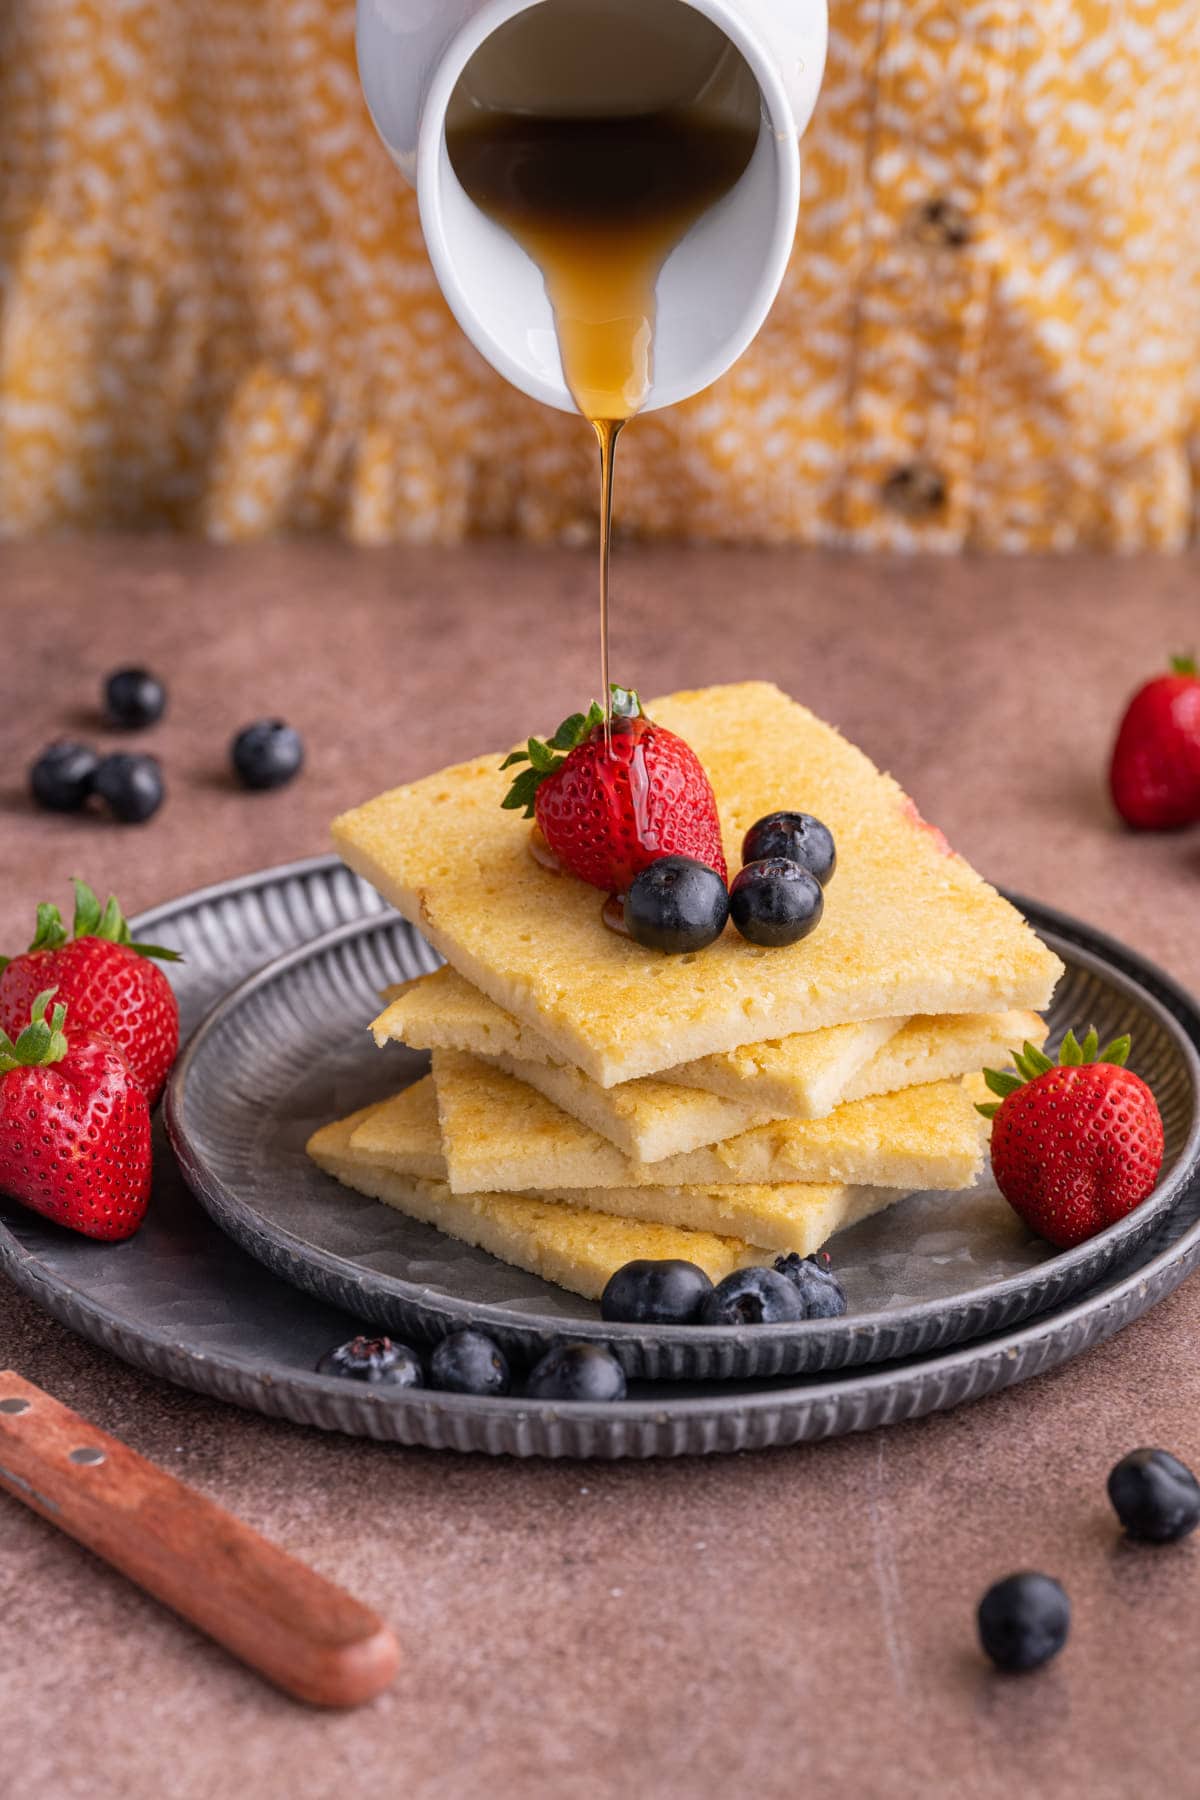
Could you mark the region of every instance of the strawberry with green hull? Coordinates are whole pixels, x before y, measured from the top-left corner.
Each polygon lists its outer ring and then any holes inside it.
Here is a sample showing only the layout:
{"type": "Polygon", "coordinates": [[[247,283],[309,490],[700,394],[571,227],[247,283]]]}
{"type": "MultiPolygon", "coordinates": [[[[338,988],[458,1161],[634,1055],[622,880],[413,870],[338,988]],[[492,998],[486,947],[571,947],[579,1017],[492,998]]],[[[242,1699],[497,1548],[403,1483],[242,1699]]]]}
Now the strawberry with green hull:
{"type": "Polygon", "coordinates": [[[112,1242],[130,1238],[143,1221],[149,1199],[151,1176],[151,1120],[145,1092],[116,1048],[104,1039],[66,1033],[67,1009],[59,1002],[47,1019],[53,990],[37,995],[25,1027],[16,1039],[0,1031],[0,1190],[42,1216],[93,1239],[112,1242]]]}
{"type": "Polygon", "coordinates": [[[1122,720],[1111,759],[1110,788],[1116,810],[1127,824],[1137,830],[1175,830],[1200,822],[1200,672],[1193,657],[1172,657],[1171,672],[1148,681],[1133,697],[1122,720]]]}
{"type": "Polygon", "coordinates": [[[1164,1156],[1163,1124],[1154,1096],[1144,1081],[1124,1066],[1131,1047],[1129,1036],[1120,1037],[1101,1051],[1094,1028],[1080,1046],[1073,1032],[1066,1033],[1057,1064],[1029,1043],[1014,1058],[1017,1073],[985,1070],[987,1085],[1000,1098],[977,1109],[993,1121],[991,1163],[999,1189],[1030,1229],[1061,1249],[1077,1246],[1126,1216],[1147,1198],[1155,1187],[1164,1156]]]}
{"type": "Polygon", "coordinates": [[[715,798],[706,773],[687,743],[646,716],[635,691],[612,688],[612,717],[608,728],[600,705],[566,720],[547,743],[531,737],[525,749],[511,753],[502,768],[529,763],[515,779],[502,805],[535,819],[547,844],[565,870],[605,892],[624,895],[638,874],[662,857],[683,856],[705,864],[728,880],[715,798]]]}
{"type": "Polygon", "coordinates": [[[155,961],[180,961],[175,951],[131,941],[130,928],[114,895],[103,906],[91,888],[77,880],[73,933],[69,938],[57,907],[49,904],[38,906],[36,935],[27,952],[0,964],[0,1028],[14,1038],[28,1021],[36,997],[51,987],[68,1010],[68,1035],[104,1036],[120,1051],[144,1089],[150,1106],[156,1102],[179,1050],[179,1013],[172,987],[155,961]]]}

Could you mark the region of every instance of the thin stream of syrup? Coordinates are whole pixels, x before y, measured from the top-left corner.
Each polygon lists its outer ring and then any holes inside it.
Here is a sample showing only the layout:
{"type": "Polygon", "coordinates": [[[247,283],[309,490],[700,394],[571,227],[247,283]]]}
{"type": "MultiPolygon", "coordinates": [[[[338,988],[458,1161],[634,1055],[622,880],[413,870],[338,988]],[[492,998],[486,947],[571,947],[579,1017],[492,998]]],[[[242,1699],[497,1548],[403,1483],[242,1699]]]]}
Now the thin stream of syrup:
{"type": "Polygon", "coordinates": [[[604,708],[606,741],[611,743],[612,697],[610,671],[609,626],[610,570],[613,501],[616,445],[625,420],[597,420],[593,423],[600,447],[601,475],[600,549],[600,634],[602,691],[604,708]]]}
{"type": "Polygon", "coordinates": [[[601,462],[600,575],[601,670],[606,732],[610,735],[609,590],[615,451],[621,427],[641,409],[651,389],[657,280],[666,258],[702,215],[730,191],[748,167],[758,136],[758,121],[720,117],[693,103],[659,112],[619,117],[537,116],[483,107],[447,128],[447,149],[458,179],[472,200],[522,244],[541,270],[553,309],[566,384],[580,412],[597,433],[601,462]]]}

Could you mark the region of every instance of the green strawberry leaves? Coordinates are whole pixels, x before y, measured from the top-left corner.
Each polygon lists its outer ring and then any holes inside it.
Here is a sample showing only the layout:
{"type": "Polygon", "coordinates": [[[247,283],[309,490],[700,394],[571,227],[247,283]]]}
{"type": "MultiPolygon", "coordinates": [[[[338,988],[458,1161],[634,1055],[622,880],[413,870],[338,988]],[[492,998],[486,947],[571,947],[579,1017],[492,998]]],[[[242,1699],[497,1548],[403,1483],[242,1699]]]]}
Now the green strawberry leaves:
{"type": "Polygon", "coordinates": [[[535,766],[524,770],[515,778],[501,803],[502,807],[507,810],[521,810],[526,819],[534,818],[535,813],[535,801],[538,788],[549,771],[541,772],[535,766]]]}
{"type": "Polygon", "coordinates": [[[1099,1047],[1099,1035],[1092,1026],[1081,1045],[1070,1028],[1061,1043],[1057,1063],[1027,1040],[1021,1051],[1011,1053],[1017,1073],[987,1069],[983,1071],[985,1082],[990,1091],[998,1096],[998,1102],[976,1104],[976,1109],[984,1118],[993,1119],[1009,1095],[1057,1067],[1080,1067],[1088,1064],[1105,1063],[1123,1067],[1127,1062],[1131,1049],[1131,1036],[1125,1033],[1113,1040],[1101,1051],[1099,1047]]]}
{"type": "Polygon", "coordinates": [[[1055,1066],[1053,1061],[1040,1050],[1027,1041],[1022,1051],[1012,1053],[1014,1063],[1018,1072],[1019,1085],[1034,1081],[1041,1075],[1048,1072],[1055,1066]]]}
{"type": "Polygon", "coordinates": [[[533,738],[528,740],[527,752],[530,763],[536,772],[543,775],[551,773],[562,764],[563,758],[553,753],[550,747],[533,738]]]}
{"type": "Polygon", "coordinates": [[[75,913],[72,933],[76,937],[98,936],[118,942],[122,916],[116,897],[111,895],[103,908],[94,891],[77,877],[73,883],[75,894],[75,913]]]}
{"type": "MultiPolygon", "coordinates": [[[[94,891],[83,881],[74,879],[75,905],[72,933],[68,934],[58,908],[50,903],[41,903],[37,909],[37,926],[34,938],[28,948],[30,952],[60,949],[71,940],[92,937],[128,947],[143,957],[172,962],[183,960],[178,952],[160,946],[133,941],[129,925],[115,896],[110,894],[103,905],[94,891]]],[[[0,974],[11,959],[0,959],[0,974]]]]}
{"type": "Polygon", "coordinates": [[[1102,1050],[1097,1051],[1098,1035],[1091,1027],[1081,1047],[1077,1042],[1073,1031],[1068,1031],[1060,1049],[1059,1066],[1079,1066],[1092,1063],[1106,1063],[1124,1067],[1127,1063],[1132,1046],[1131,1034],[1123,1034],[1114,1039],[1102,1050]]]}
{"type": "MultiPolygon", "coordinates": [[[[585,742],[596,729],[604,724],[605,714],[599,703],[593,701],[587,712],[573,714],[562,722],[546,742],[530,736],[524,749],[512,751],[500,765],[502,771],[527,762],[513,781],[501,804],[505,810],[522,811],[524,818],[534,818],[537,791],[543,781],[562,768],[570,752],[585,742]]],[[[612,685],[610,689],[612,713],[614,717],[633,718],[641,716],[642,708],[636,691],[612,685]]]]}
{"type": "Polygon", "coordinates": [[[1173,655],[1170,659],[1170,667],[1173,674],[1195,677],[1200,671],[1195,654],[1187,655],[1173,655]]]}
{"type": "Polygon", "coordinates": [[[68,935],[63,925],[59,909],[51,903],[40,903],[37,908],[35,937],[29,947],[30,951],[43,950],[54,950],[63,946],[68,940],[68,935]]]}
{"type": "Polygon", "coordinates": [[[64,1030],[66,1015],[66,1005],[56,1004],[48,1021],[45,1015],[57,989],[50,988],[38,995],[32,1008],[31,1019],[14,1043],[5,1031],[0,1030],[0,1074],[6,1074],[16,1069],[48,1066],[60,1061],[67,1055],[68,1045],[64,1030]]]}

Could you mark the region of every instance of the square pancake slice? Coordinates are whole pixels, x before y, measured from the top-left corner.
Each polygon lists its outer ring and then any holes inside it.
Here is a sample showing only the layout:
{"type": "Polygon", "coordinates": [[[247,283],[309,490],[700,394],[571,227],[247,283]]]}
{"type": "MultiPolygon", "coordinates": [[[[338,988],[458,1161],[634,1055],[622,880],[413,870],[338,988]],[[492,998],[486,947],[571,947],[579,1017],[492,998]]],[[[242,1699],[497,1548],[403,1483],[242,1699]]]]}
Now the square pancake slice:
{"type": "MultiPolygon", "coordinates": [[[[679,1231],[694,1231],[758,1246],[760,1252],[812,1254],[836,1232],[900,1200],[901,1190],[828,1184],[666,1186],[619,1189],[575,1189],[549,1194],[452,1195],[445,1182],[432,1080],[428,1076],[391,1099],[315,1135],[309,1152],[324,1168],[335,1155],[357,1171],[352,1180],[329,1168],[349,1185],[383,1200],[419,1187],[427,1207],[440,1206],[441,1212],[415,1211],[416,1201],[400,1207],[433,1224],[464,1216],[477,1231],[481,1207],[493,1216],[510,1199],[536,1200],[679,1231]],[[384,1179],[379,1192],[364,1185],[371,1171],[384,1179]],[[429,1170],[440,1171],[441,1180],[430,1177],[429,1170]]],[[[450,1235],[462,1235],[450,1224],[444,1225],[450,1235]]]]}
{"type": "Polygon", "coordinates": [[[701,954],[676,958],[642,948],[601,924],[599,890],[539,866],[529,854],[529,824],[501,805],[508,782],[495,753],[387,793],[334,822],[334,842],[349,865],[377,887],[471,983],[546,1040],[555,1056],[608,1086],[749,1043],[861,1020],[1045,1006],[1062,967],[1016,912],[930,829],[897,785],[830,727],[767,683],[748,683],[679,694],[650,704],[651,716],[686,739],[705,766],[716,794],[729,859],[734,867],[743,834],[756,819],[782,806],[802,807],[823,818],[835,834],[839,860],[820,927],[797,945],[769,950],[744,942],[732,928],[701,954]]]}
{"type": "Polygon", "coordinates": [[[859,1077],[907,1021],[901,1018],[866,1020],[749,1044],[689,1062],[666,1072],[664,1079],[737,1101],[773,1109],[775,1116],[820,1117],[833,1110],[842,1100],[850,1083],[859,1077]]]}
{"type": "Polygon", "coordinates": [[[888,1208],[904,1198],[904,1190],[835,1184],[780,1183],[772,1185],[647,1186],[624,1189],[563,1190],[538,1196],[591,1210],[609,1210],[623,1218],[674,1224],[723,1236],[751,1237],[773,1257],[780,1254],[814,1255],[836,1233],[888,1208]]]}
{"type": "MultiPolygon", "coordinates": [[[[718,1144],[649,1164],[637,1163],[527,1085],[483,1060],[450,1052],[434,1052],[433,1070],[447,1179],[455,1192],[478,1192],[710,1184],[834,1183],[914,1189],[955,1189],[972,1185],[982,1163],[983,1123],[958,1082],[944,1082],[853,1103],[818,1121],[786,1121],[760,1127],[718,1144]]],[[[386,1109],[356,1135],[356,1147],[368,1148],[376,1132],[387,1128],[386,1109]]]]}
{"type": "Polygon", "coordinates": [[[1038,1014],[1020,1009],[996,1013],[918,1015],[906,1020],[869,1021],[747,1046],[673,1069],[663,1079],[771,1110],[776,1117],[821,1118],[845,1101],[893,1092],[905,1087],[961,1076],[1003,1057],[1028,1039],[1041,1047],[1048,1030],[1038,1014]]]}
{"type": "Polygon", "coordinates": [[[596,1301],[614,1270],[636,1259],[683,1259],[699,1265],[715,1283],[740,1267],[769,1260],[763,1250],[738,1239],[701,1230],[679,1229],[651,1221],[621,1218],[536,1197],[514,1194],[453,1195],[444,1183],[382,1167],[356,1152],[351,1139],[377,1109],[370,1108],[318,1130],[307,1145],[311,1160],[345,1186],[548,1281],[596,1301]]]}
{"type": "MultiPolygon", "coordinates": [[[[458,1038],[459,1051],[487,1042],[484,1058],[538,1091],[636,1161],[652,1162],[720,1141],[781,1118],[814,1116],[779,1103],[752,1105],[756,1084],[746,1081],[741,1105],[719,1093],[676,1085],[674,1070],[662,1078],[646,1077],[606,1089],[573,1067],[535,1056],[527,1061],[500,1048],[530,1037],[480,993],[447,968],[409,984],[388,1010],[402,1014],[393,1024],[413,1047],[428,1048],[430,1039],[458,1038]],[[441,992],[450,996],[445,1015],[424,1013],[441,992]]],[[[886,1021],[889,1040],[833,1098],[858,1098],[960,1076],[1008,1056],[1009,1049],[1028,1039],[1041,1044],[1046,1029],[1036,1013],[1008,1013],[992,1015],[950,1015],[911,1020],[899,1028],[886,1021]]],[[[835,1028],[813,1036],[825,1039],[870,1030],[869,1026],[835,1028]]],[[[826,1070],[848,1061],[835,1047],[826,1070]]]]}
{"type": "Polygon", "coordinates": [[[1048,1027],[1037,1013],[1016,1010],[997,1014],[976,1014],[914,1017],[908,1021],[848,1084],[842,1096],[843,1103],[977,1073],[984,1067],[1008,1067],[1013,1050],[1019,1050],[1027,1040],[1042,1048],[1048,1035],[1048,1027]]]}
{"type": "MultiPolygon", "coordinates": [[[[816,1117],[834,1109],[848,1084],[905,1023],[902,1019],[864,1021],[765,1042],[705,1058],[664,1072],[660,1080],[702,1091],[750,1109],[762,1117],[816,1117]]],[[[387,990],[388,1007],[373,1022],[372,1031],[380,1048],[393,1040],[419,1050],[451,1049],[528,1065],[567,1067],[537,1031],[506,1012],[447,964],[438,970],[387,990]]],[[[623,1082],[613,1092],[634,1085],[623,1082]]]]}
{"type": "MultiPolygon", "coordinates": [[[[673,1085],[667,1078],[644,1077],[606,1090],[578,1070],[557,1063],[527,1063],[502,1055],[482,1059],[530,1086],[637,1162],[652,1163],[740,1135],[756,1126],[796,1116],[781,1107],[752,1108],[701,1090],[673,1085]]],[[[1037,1014],[1012,1013],[995,1015],[950,1015],[910,1020],[845,1089],[843,1102],[961,1077],[991,1065],[1008,1063],[1010,1050],[1028,1040],[1040,1045],[1046,1038],[1046,1027],[1037,1014]]]]}
{"type": "MultiPolygon", "coordinates": [[[[685,1086],[738,1104],[759,1119],[823,1117],[842,1102],[965,1074],[1029,1040],[1041,1047],[1047,1027],[1035,1012],[1009,1011],[1005,1013],[919,1016],[908,1020],[875,1020],[749,1045],[604,1091],[613,1097],[612,1119],[625,1122],[640,1090],[685,1086]]],[[[451,1049],[493,1059],[643,1161],[692,1146],[680,1142],[661,1152],[652,1147],[656,1129],[618,1123],[607,1129],[593,1083],[578,1089],[583,1074],[557,1061],[547,1042],[447,966],[387,990],[388,1005],[371,1026],[380,1048],[392,1040],[420,1050],[451,1049]],[[567,1095],[576,1089],[587,1096],[588,1110],[570,1105],[567,1095]],[[539,1079],[536,1068],[553,1071],[539,1079]]],[[[694,1137],[693,1144],[712,1142],[740,1128],[734,1120],[710,1137],[694,1137]]],[[[757,1121],[747,1115],[741,1130],[757,1121]]]]}
{"type": "Polygon", "coordinates": [[[549,1044],[537,1031],[501,1008],[447,963],[433,972],[390,987],[385,991],[386,1007],[372,1023],[371,1030],[380,1049],[394,1041],[416,1050],[452,1049],[482,1056],[507,1055],[524,1061],[547,1063],[556,1060],[549,1044]]]}
{"type": "Polygon", "coordinates": [[[650,1163],[721,1141],[779,1116],[771,1109],[757,1109],[705,1092],[671,1085],[649,1076],[605,1090],[577,1069],[563,1064],[526,1063],[502,1056],[483,1060],[531,1086],[557,1106],[607,1140],[634,1161],[650,1163]]]}

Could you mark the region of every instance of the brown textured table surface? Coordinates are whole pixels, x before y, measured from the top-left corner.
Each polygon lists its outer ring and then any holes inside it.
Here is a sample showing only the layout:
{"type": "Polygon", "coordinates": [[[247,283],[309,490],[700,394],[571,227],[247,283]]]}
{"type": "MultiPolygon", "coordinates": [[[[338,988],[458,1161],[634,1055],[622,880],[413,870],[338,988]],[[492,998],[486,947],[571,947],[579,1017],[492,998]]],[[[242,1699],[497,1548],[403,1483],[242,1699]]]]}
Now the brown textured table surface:
{"type": "MultiPolygon", "coordinates": [[[[360,1714],[322,1717],[289,1704],[15,1503],[0,1496],[0,1792],[49,1800],[330,1796],[718,1796],[1112,1796],[1197,1793],[1200,1540],[1161,1553],[1120,1546],[1103,1496],[1106,1469],[1135,1444],[1160,1443],[1200,1465],[1200,1282],[1192,1282],[1116,1340],[1066,1369],[962,1411],[856,1439],[732,1459],[611,1466],[515,1464],[371,1446],[256,1418],[153,1382],[72,1337],[0,1284],[0,1357],[374,1603],[399,1629],[406,1662],[393,1692],[360,1714]],[[973,1647],[973,1604],[992,1577],[1028,1565],[1060,1575],[1075,1603],[1074,1636],[1056,1666],[1022,1682],[991,1677],[973,1647]]],[[[233,551],[148,540],[1,549],[0,946],[24,943],[34,903],[82,871],[139,909],[203,882],[322,849],[333,812],[379,789],[555,722],[594,689],[592,559],[482,547],[461,553],[355,553],[316,542],[233,551]],[[148,661],[171,681],[171,715],[151,737],[170,775],[169,807],[141,831],[33,816],[22,795],[29,753],[63,728],[87,730],[101,672],[132,658],[148,661]],[[225,743],[238,723],[277,710],[305,730],[311,763],[302,782],[274,797],[241,797],[224,778],[225,743]]],[[[646,691],[768,675],[811,703],[892,771],[983,871],[1118,934],[1200,987],[1200,834],[1134,842],[1113,828],[1101,778],[1111,730],[1133,679],[1197,637],[1197,561],[879,563],[772,554],[625,551],[618,562],[614,670],[646,691]]]]}

